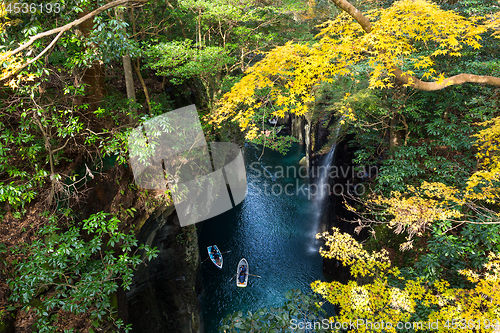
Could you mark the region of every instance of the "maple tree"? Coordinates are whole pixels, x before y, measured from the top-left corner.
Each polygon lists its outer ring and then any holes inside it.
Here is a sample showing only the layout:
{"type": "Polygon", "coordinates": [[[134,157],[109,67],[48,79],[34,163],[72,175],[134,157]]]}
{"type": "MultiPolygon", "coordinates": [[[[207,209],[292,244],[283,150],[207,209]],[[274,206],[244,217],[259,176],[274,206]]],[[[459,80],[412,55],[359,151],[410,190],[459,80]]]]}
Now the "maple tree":
{"type": "Polygon", "coordinates": [[[348,331],[359,332],[372,331],[374,327],[389,332],[394,332],[404,329],[412,329],[416,331],[424,331],[435,330],[439,332],[449,332],[459,329],[469,332],[489,332],[499,327],[498,314],[500,279],[500,254],[490,253],[487,262],[483,264],[480,271],[463,270],[459,273],[466,277],[471,284],[458,289],[445,280],[426,281],[420,278],[411,278],[408,273],[400,270],[392,264],[387,251],[383,250],[374,252],[368,251],[349,234],[341,233],[337,228],[330,234],[326,232],[317,236],[326,241],[327,249],[319,250],[323,257],[337,259],[345,265],[349,265],[352,274],[355,279],[346,284],[338,282],[325,282],[317,281],[312,284],[313,290],[321,294],[331,303],[340,305],[340,312],[334,317],[330,318],[331,322],[348,323],[353,322],[357,323],[348,331]]]}
{"type": "MultiPolygon", "coordinates": [[[[387,197],[383,195],[374,195],[359,200],[364,206],[361,213],[349,206],[359,216],[360,228],[371,227],[374,234],[385,227],[397,234],[407,234],[399,246],[401,251],[412,251],[415,242],[428,242],[428,249],[416,261],[413,267],[398,268],[389,258],[388,253],[383,250],[369,253],[349,235],[334,230],[332,234],[325,233],[319,236],[326,241],[327,250],[322,250],[321,254],[328,258],[334,258],[349,266],[354,279],[345,285],[338,282],[327,283],[318,281],[312,284],[313,288],[331,302],[340,305],[341,312],[333,319],[340,322],[355,318],[362,319],[356,330],[363,331],[371,329],[365,324],[386,322],[385,331],[397,331],[399,323],[410,323],[411,328],[417,331],[436,330],[446,332],[459,328],[468,331],[490,331],[498,329],[499,254],[500,246],[498,235],[498,183],[499,179],[497,159],[498,145],[498,117],[480,124],[483,129],[473,136],[476,140],[478,166],[462,184],[450,185],[440,182],[423,182],[418,186],[409,186],[405,192],[393,192],[387,197]]],[[[411,57],[411,52],[416,50],[413,44],[390,43],[396,48],[381,48],[380,58],[368,60],[373,69],[370,79],[370,87],[393,88],[394,82],[391,77],[408,87],[425,91],[440,90],[448,86],[466,83],[485,83],[498,86],[497,77],[466,74],[461,74],[446,78],[443,74],[435,75],[433,58],[460,57],[465,46],[458,41],[458,36],[470,47],[479,48],[480,33],[491,27],[494,21],[473,17],[468,19],[470,26],[452,13],[441,12],[440,17],[433,20],[438,28],[444,28],[446,23],[461,22],[455,28],[466,28],[454,37],[450,30],[430,56],[411,57]],[[401,52],[398,48],[405,50],[402,54],[410,57],[409,61],[392,61],[388,55],[401,52]],[[409,69],[402,71],[399,66],[412,67],[423,77],[432,77],[435,82],[425,82],[415,77],[415,73],[409,69]]],[[[404,1],[391,6],[391,18],[396,17],[394,9],[402,10],[404,1]]],[[[432,41],[423,34],[417,39],[429,45],[432,41]]],[[[423,31],[436,31],[420,21],[423,31]]],[[[370,31],[370,26],[365,22],[364,31],[370,31]]],[[[374,15],[383,20],[385,13],[374,15]]],[[[418,12],[417,8],[410,6],[412,13],[418,12]]],[[[408,33],[402,26],[403,35],[408,33]]],[[[391,36],[398,35],[393,29],[391,36]]],[[[438,9],[432,5],[427,8],[438,9]]]]}
{"type": "MultiPolygon", "coordinates": [[[[264,59],[247,70],[246,74],[221,100],[218,108],[209,119],[217,126],[227,120],[237,122],[248,138],[253,139],[261,135],[258,124],[263,116],[258,108],[272,104],[273,110],[264,117],[282,117],[288,112],[301,116],[308,113],[315,98],[318,84],[322,82],[332,83],[337,76],[353,76],[353,66],[364,61],[371,69],[369,81],[369,88],[393,88],[395,80],[409,87],[426,91],[440,90],[452,85],[458,85],[468,82],[500,86],[500,77],[464,73],[450,77],[436,71],[436,64],[448,57],[460,57],[467,48],[480,49],[481,35],[498,24],[498,15],[489,18],[472,16],[467,18],[451,11],[442,10],[436,5],[424,0],[407,0],[395,2],[390,8],[373,10],[364,15],[347,1],[337,0],[333,1],[343,12],[333,20],[325,22],[320,33],[316,37],[320,39],[314,44],[289,42],[266,53],[264,59]]],[[[343,111],[353,120],[352,108],[346,107],[343,111]]]]}

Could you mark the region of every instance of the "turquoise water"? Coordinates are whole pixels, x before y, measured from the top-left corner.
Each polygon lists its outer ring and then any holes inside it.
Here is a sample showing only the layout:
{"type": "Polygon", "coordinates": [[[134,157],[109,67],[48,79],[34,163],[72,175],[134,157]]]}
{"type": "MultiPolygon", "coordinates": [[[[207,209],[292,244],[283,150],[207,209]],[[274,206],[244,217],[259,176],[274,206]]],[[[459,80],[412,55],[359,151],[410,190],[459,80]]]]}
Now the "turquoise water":
{"type": "Polygon", "coordinates": [[[264,307],[279,306],[285,302],[284,292],[291,289],[310,291],[310,282],[322,278],[322,259],[318,253],[319,244],[314,238],[317,228],[313,205],[304,189],[308,182],[306,177],[294,176],[293,171],[279,175],[281,165],[286,172],[286,167],[293,166],[298,168],[298,161],[305,155],[302,146],[294,145],[286,157],[267,148],[260,159],[262,148],[246,144],[244,154],[247,173],[248,192],[244,201],[235,208],[204,223],[199,240],[202,260],[208,256],[206,248],[210,245],[216,244],[222,252],[232,251],[224,255],[224,265],[221,271],[207,259],[202,265],[202,278],[204,293],[201,300],[206,333],[217,333],[222,319],[229,314],[241,310],[245,312],[264,307]],[[263,278],[249,277],[249,285],[245,288],[237,288],[235,280],[229,281],[236,272],[238,261],[242,258],[246,258],[249,264],[249,273],[261,276],[263,278]],[[287,191],[289,195],[284,194],[285,187],[287,191]]]}

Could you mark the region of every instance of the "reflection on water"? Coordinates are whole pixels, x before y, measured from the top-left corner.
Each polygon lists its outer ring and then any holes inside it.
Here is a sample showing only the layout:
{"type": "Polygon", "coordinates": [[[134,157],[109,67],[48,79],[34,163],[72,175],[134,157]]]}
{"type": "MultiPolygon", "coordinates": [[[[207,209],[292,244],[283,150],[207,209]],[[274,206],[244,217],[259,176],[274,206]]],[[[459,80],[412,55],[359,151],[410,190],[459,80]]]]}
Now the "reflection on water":
{"type": "Polygon", "coordinates": [[[263,307],[279,306],[285,301],[284,292],[294,288],[310,291],[310,282],[322,278],[322,260],[318,252],[319,244],[314,238],[316,224],[314,220],[313,206],[306,195],[293,189],[297,186],[307,185],[308,180],[303,178],[295,178],[291,175],[274,178],[276,166],[298,166],[298,162],[304,155],[303,148],[295,144],[286,156],[266,149],[259,162],[258,158],[262,152],[262,148],[246,144],[244,156],[247,169],[248,193],[243,202],[234,209],[205,222],[200,237],[200,251],[202,259],[207,256],[206,246],[217,244],[221,252],[232,251],[224,255],[224,268],[220,270],[207,260],[202,266],[202,278],[204,289],[202,305],[206,333],[217,333],[220,322],[226,315],[241,310],[245,312],[263,307]],[[238,288],[234,279],[229,282],[236,272],[238,261],[243,257],[247,259],[249,264],[249,273],[262,276],[262,278],[250,277],[247,288],[238,288]],[[279,188],[291,184],[288,188],[288,193],[295,193],[291,197],[285,194],[275,195],[270,189],[274,184],[275,193],[280,193],[279,188]],[[263,191],[265,186],[269,191],[263,191]]]}

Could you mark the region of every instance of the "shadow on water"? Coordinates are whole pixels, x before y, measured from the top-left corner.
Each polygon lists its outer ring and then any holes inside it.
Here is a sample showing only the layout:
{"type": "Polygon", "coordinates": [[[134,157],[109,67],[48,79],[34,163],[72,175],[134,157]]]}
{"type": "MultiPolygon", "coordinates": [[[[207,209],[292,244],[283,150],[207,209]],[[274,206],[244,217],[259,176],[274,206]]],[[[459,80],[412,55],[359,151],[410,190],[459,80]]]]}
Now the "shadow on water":
{"type": "Polygon", "coordinates": [[[263,148],[247,144],[245,148],[244,155],[247,172],[248,194],[241,204],[229,211],[205,222],[199,239],[201,258],[207,258],[207,246],[216,244],[222,252],[232,251],[224,255],[224,268],[220,270],[208,260],[202,265],[202,279],[204,290],[202,298],[202,307],[206,333],[218,333],[218,327],[222,319],[229,314],[241,310],[245,312],[263,307],[280,306],[285,302],[284,291],[296,288],[310,292],[310,283],[322,278],[322,259],[318,252],[320,244],[314,237],[317,227],[313,217],[315,207],[309,199],[307,191],[300,190],[308,187],[305,169],[301,177],[285,167],[292,166],[299,169],[298,161],[304,156],[303,146],[294,145],[286,157],[267,148],[259,161],[263,148]],[[249,273],[262,276],[262,278],[250,277],[249,284],[246,288],[237,288],[235,280],[229,281],[236,272],[238,261],[244,257],[249,261],[249,273]],[[279,173],[281,165],[285,172],[279,173]],[[285,188],[290,195],[285,194],[285,188]]]}

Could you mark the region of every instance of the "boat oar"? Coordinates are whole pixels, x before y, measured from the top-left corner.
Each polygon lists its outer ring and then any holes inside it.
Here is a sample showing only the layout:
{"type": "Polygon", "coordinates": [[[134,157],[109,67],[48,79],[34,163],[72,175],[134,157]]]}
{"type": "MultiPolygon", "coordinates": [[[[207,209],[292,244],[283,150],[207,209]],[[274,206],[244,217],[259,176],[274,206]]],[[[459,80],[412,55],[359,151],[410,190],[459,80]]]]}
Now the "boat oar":
{"type": "Polygon", "coordinates": [[[203,263],[211,257],[207,257],[206,259],[201,262],[202,263],[203,263]]]}
{"type": "Polygon", "coordinates": [[[247,275],[257,277],[259,278],[263,278],[261,276],[250,274],[247,275]]]}
{"type": "Polygon", "coordinates": [[[236,277],[237,274],[235,274],[229,281],[229,282],[232,281],[233,278],[236,277]]]}
{"type": "Polygon", "coordinates": [[[222,254],[225,254],[231,252],[231,250],[224,252],[220,253],[222,254]]]}

